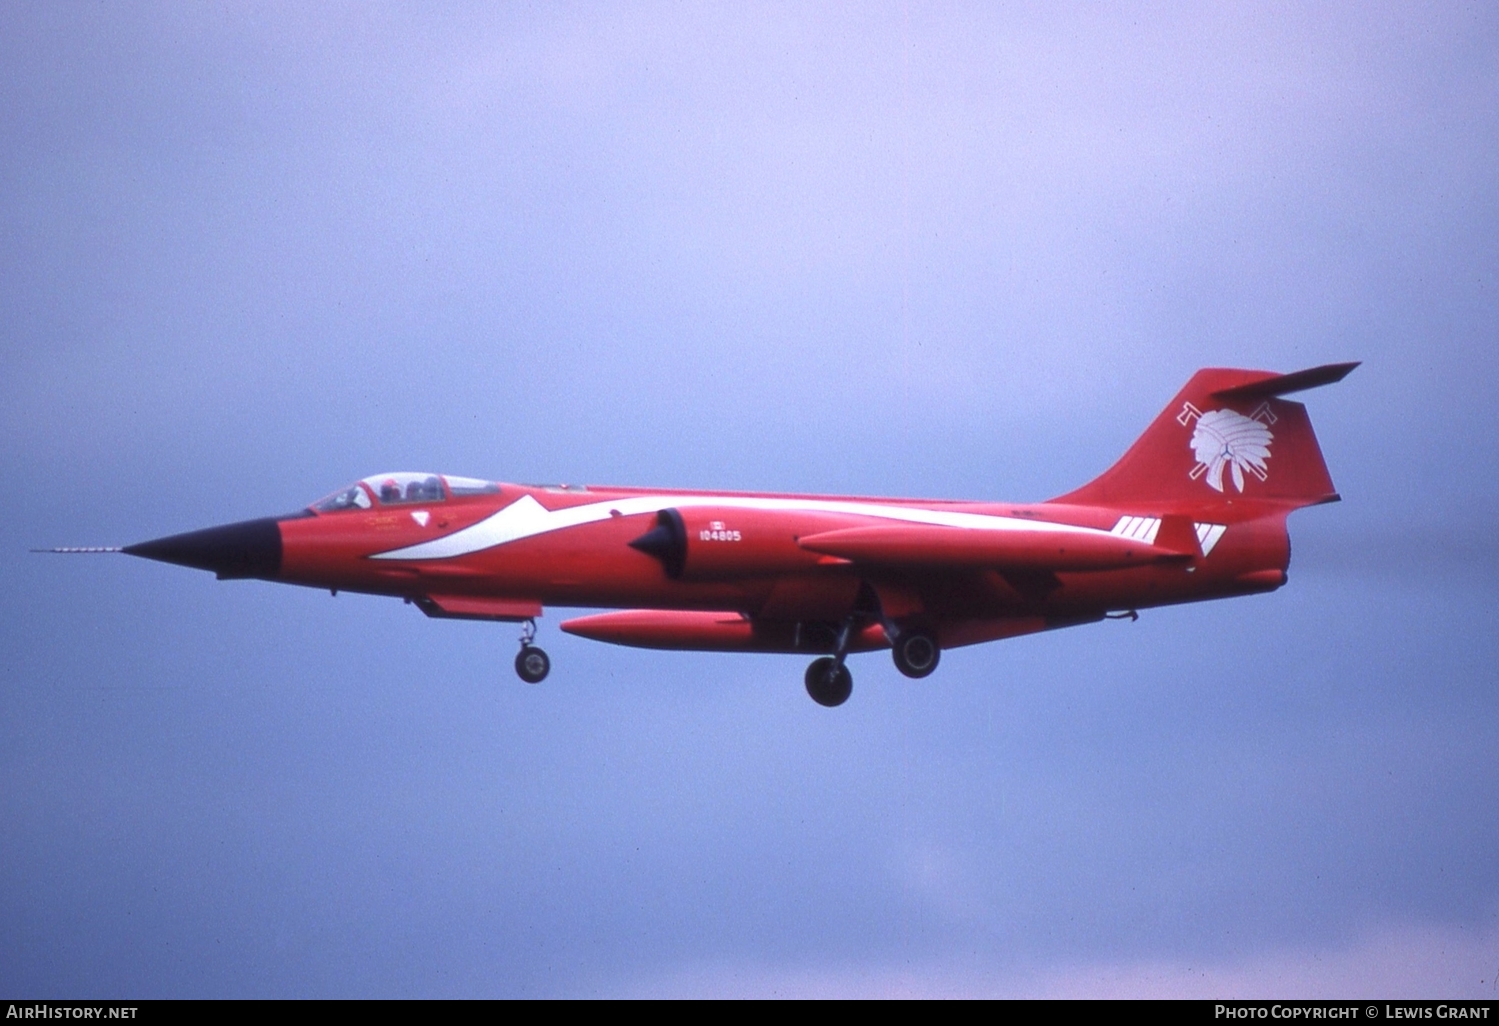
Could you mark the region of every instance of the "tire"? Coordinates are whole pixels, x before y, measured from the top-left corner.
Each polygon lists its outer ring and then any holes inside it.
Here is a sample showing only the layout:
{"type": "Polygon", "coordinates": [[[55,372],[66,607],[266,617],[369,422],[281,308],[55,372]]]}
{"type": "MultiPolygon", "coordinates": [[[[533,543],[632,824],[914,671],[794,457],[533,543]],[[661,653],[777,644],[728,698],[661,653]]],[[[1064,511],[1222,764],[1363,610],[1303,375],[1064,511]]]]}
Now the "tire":
{"type": "Polygon", "coordinates": [[[906,677],[918,679],[930,675],[936,668],[940,659],[940,650],[935,640],[930,634],[923,631],[909,631],[901,634],[892,647],[892,656],[897,669],[906,677]]]}
{"type": "Polygon", "coordinates": [[[515,660],[515,670],[518,676],[527,683],[536,684],[545,679],[550,669],[549,657],[541,648],[530,645],[522,647],[515,660]]]}
{"type": "Polygon", "coordinates": [[[805,685],[809,696],[818,704],[825,707],[835,707],[844,703],[850,696],[852,689],[852,676],[847,667],[839,665],[833,657],[824,657],[813,661],[806,670],[805,685]]]}

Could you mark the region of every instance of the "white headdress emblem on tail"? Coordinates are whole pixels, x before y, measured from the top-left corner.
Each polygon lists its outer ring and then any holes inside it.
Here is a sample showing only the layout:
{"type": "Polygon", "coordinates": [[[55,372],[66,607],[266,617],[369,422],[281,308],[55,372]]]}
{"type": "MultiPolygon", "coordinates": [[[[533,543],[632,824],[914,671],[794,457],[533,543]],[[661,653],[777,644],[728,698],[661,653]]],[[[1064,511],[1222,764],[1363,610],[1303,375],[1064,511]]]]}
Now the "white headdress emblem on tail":
{"type": "Polygon", "coordinates": [[[1265,422],[1274,423],[1276,418],[1265,403],[1250,418],[1226,408],[1202,413],[1188,402],[1177,420],[1185,426],[1196,418],[1196,426],[1189,444],[1198,462],[1189,475],[1193,481],[1206,474],[1206,483],[1220,493],[1224,491],[1223,474],[1225,467],[1230,468],[1235,489],[1242,493],[1244,486],[1244,470],[1248,471],[1263,482],[1268,476],[1266,462],[1270,457],[1270,446],[1274,436],[1265,422]]]}

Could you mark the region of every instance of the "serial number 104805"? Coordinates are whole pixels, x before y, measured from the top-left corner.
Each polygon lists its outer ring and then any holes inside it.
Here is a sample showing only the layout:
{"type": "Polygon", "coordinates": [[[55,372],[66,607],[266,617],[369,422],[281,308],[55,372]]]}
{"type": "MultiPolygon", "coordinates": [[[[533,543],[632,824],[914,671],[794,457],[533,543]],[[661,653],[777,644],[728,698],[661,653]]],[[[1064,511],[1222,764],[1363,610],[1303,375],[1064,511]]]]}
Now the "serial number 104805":
{"type": "Polygon", "coordinates": [[[726,542],[738,542],[743,539],[740,531],[726,528],[722,522],[714,521],[705,529],[699,531],[699,540],[705,542],[711,541],[726,542]]]}

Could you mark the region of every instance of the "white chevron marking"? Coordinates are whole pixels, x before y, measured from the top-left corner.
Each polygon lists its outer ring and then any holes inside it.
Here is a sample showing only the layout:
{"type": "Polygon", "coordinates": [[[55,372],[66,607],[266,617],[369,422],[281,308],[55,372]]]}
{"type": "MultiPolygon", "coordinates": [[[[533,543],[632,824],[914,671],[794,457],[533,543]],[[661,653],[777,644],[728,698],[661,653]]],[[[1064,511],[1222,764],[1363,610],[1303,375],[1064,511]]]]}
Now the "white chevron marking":
{"type": "Polygon", "coordinates": [[[1218,525],[1206,523],[1194,523],[1194,527],[1204,558],[1211,552],[1226,531],[1226,525],[1218,525]]]}

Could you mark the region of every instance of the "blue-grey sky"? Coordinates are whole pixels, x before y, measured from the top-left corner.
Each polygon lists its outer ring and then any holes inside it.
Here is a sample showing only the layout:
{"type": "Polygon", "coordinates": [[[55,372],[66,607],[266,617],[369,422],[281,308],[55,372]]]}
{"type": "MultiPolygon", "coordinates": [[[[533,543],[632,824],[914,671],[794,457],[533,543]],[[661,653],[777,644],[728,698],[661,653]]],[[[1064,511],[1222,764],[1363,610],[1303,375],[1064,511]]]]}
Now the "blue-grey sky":
{"type": "Polygon", "coordinates": [[[1499,467],[1499,19],[1488,5],[586,5],[14,5],[0,9],[0,460],[10,502],[0,538],[0,991],[38,995],[1195,994],[1493,995],[1499,967],[1499,551],[1492,533],[1499,467]],[[513,627],[428,621],[400,602],[241,582],[132,559],[30,556],[29,546],[121,543],[296,508],[362,474],[409,468],[495,478],[1033,500],[1064,492],[1108,466],[1199,365],[1292,369],[1350,358],[1365,366],[1306,399],[1344,503],[1295,515],[1290,586],[1280,592],[947,653],[935,677],[911,683],[878,654],[854,659],[855,697],[832,712],[806,699],[799,658],[635,652],[559,635],[553,610],[541,622],[555,670],[539,688],[515,681],[513,627]]]}

